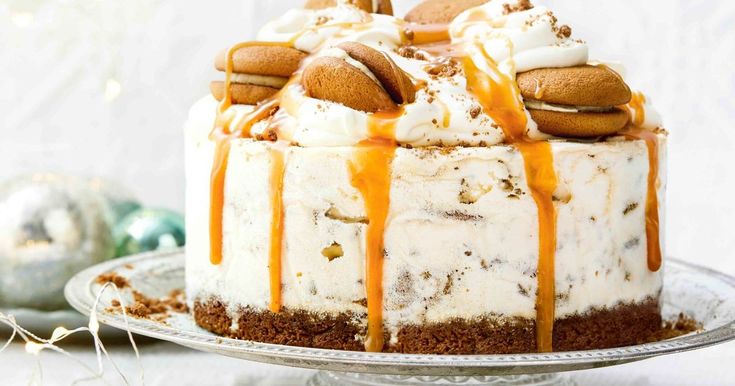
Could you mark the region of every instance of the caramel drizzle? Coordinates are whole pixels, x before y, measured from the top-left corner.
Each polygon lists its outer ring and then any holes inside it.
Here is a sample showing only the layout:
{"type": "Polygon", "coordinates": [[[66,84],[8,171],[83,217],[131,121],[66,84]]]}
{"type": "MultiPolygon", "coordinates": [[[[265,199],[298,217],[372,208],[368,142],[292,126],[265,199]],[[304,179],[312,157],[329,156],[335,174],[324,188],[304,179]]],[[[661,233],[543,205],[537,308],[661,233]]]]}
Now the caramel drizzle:
{"type": "Polygon", "coordinates": [[[642,93],[638,92],[633,92],[631,100],[629,103],[629,107],[634,111],[634,116],[632,122],[635,127],[640,127],[644,124],[646,117],[645,110],[644,106],[646,102],[646,98],[642,93]]]}
{"type": "Polygon", "coordinates": [[[414,45],[422,45],[441,42],[446,42],[450,40],[449,29],[449,24],[419,24],[409,23],[405,25],[404,34],[405,34],[404,41],[409,41],[414,45]]]}
{"type": "MultiPolygon", "coordinates": [[[[218,106],[215,124],[209,138],[215,142],[214,159],[210,179],[210,262],[217,266],[222,260],[224,191],[228,161],[232,139],[251,137],[251,128],[258,122],[269,117],[279,106],[279,95],[263,102],[239,121],[233,131],[232,123],[236,115],[230,108],[232,104],[231,83],[234,65],[233,56],[236,51],[244,47],[266,45],[291,47],[291,43],[269,42],[244,42],[232,46],[226,53],[225,86],[224,97],[218,106]]],[[[284,219],[282,198],[283,180],[285,165],[283,150],[274,147],[269,150],[272,161],[270,182],[272,190],[272,218],[270,230],[269,272],[271,297],[269,307],[272,312],[279,312],[281,305],[281,261],[284,219]]]]}
{"type": "Polygon", "coordinates": [[[556,247],[556,226],[557,212],[553,202],[553,193],[557,186],[557,178],[554,168],[553,154],[550,143],[546,141],[534,141],[526,135],[527,118],[518,87],[514,81],[497,69],[496,63],[487,53],[481,43],[475,43],[476,48],[482,53],[492,73],[488,74],[477,67],[471,57],[467,56],[462,59],[468,83],[468,90],[476,96],[489,116],[502,127],[507,141],[519,150],[524,160],[527,183],[536,204],[538,212],[539,246],[539,253],[537,273],[538,287],[536,302],[537,315],[536,320],[537,348],[539,352],[551,352],[555,310],[555,275],[554,266],[556,247]]]}
{"type": "Polygon", "coordinates": [[[270,176],[271,194],[272,218],[270,230],[269,268],[270,298],[269,308],[272,312],[276,313],[280,312],[282,301],[281,297],[282,293],[281,289],[282,285],[282,249],[284,222],[283,197],[283,184],[285,168],[284,151],[274,146],[269,149],[271,160],[271,172],[270,176]]]}
{"type": "Polygon", "coordinates": [[[209,226],[210,238],[210,263],[218,266],[222,260],[222,245],[223,227],[222,223],[223,217],[225,176],[229,158],[230,144],[229,140],[218,137],[215,141],[215,145],[214,160],[210,177],[210,222],[209,226]]]}
{"type": "Polygon", "coordinates": [[[632,121],[632,126],[621,134],[630,140],[644,140],[647,146],[649,162],[649,169],[647,181],[647,193],[645,214],[646,218],[645,222],[647,241],[647,264],[650,271],[657,272],[662,267],[662,256],[660,238],[660,223],[658,197],[659,153],[659,142],[657,134],[651,130],[646,130],[641,127],[645,121],[645,110],[644,106],[646,102],[645,96],[641,93],[634,93],[628,106],[633,110],[634,114],[632,121]]]}
{"type": "Polygon", "coordinates": [[[397,146],[395,139],[395,127],[399,118],[403,113],[403,108],[395,111],[374,113],[369,116],[368,139],[359,144],[348,166],[351,177],[351,183],[361,194],[364,200],[368,221],[366,240],[366,264],[365,281],[367,297],[368,319],[368,328],[365,343],[365,350],[369,352],[381,352],[384,345],[383,312],[383,285],[384,239],[385,227],[390,205],[391,167],[397,146]]]}

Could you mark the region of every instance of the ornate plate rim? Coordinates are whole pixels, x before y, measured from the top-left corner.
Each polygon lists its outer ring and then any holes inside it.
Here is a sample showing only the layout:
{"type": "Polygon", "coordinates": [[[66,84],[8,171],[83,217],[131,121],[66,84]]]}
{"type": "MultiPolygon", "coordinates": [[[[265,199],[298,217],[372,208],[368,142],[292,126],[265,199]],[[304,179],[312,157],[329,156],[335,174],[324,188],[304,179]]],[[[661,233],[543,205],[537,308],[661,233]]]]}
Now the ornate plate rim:
{"type": "MultiPolygon", "coordinates": [[[[538,354],[483,355],[432,355],[358,352],[309,348],[245,341],[221,337],[205,331],[181,330],[148,320],[129,318],[127,324],[130,330],[137,334],[168,341],[191,348],[254,361],[306,368],[341,371],[394,374],[431,375],[473,375],[524,374],[577,370],[608,366],[642,360],[662,355],[668,355],[702,348],[726,342],[735,339],[735,320],[729,321],[714,329],[659,342],[609,349],[538,354]]],[[[184,248],[163,252],[151,252],[105,262],[89,268],[75,275],[65,286],[65,296],[69,303],[81,313],[88,316],[96,298],[92,288],[95,278],[101,274],[126,265],[153,258],[176,269],[183,269],[184,248]]],[[[735,288],[735,278],[721,272],[677,259],[667,258],[667,265],[673,265],[689,271],[694,271],[721,281],[735,288]]],[[[126,323],[121,315],[106,313],[104,308],[98,308],[98,322],[122,329],[126,329],[126,323]]]]}

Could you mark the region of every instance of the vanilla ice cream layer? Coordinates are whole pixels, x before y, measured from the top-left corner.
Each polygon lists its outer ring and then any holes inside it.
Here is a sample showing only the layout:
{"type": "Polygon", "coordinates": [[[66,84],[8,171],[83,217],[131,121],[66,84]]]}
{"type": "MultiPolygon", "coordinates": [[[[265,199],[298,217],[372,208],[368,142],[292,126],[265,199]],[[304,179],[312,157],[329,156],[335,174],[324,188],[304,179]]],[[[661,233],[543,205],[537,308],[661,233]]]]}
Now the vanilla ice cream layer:
{"type": "MultiPolygon", "coordinates": [[[[394,334],[401,325],[443,322],[456,318],[471,319],[488,315],[534,319],[537,283],[538,239],[537,207],[529,192],[521,154],[510,146],[495,147],[398,149],[392,165],[391,202],[385,231],[384,318],[387,328],[394,334]]],[[[614,141],[597,143],[551,142],[559,184],[555,201],[558,211],[556,266],[557,319],[596,308],[639,302],[660,293],[662,272],[650,272],[647,267],[645,216],[648,164],[647,146],[641,141],[614,141]]],[[[283,201],[285,212],[282,261],[283,306],[289,309],[330,314],[365,314],[365,252],[366,212],[361,194],[351,184],[347,164],[353,155],[354,147],[291,147],[286,150],[283,201]],[[337,243],[343,254],[330,260],[322,253],[337,243]]],[[[214,147],[202,127],[211,127],[211,122],[197,120],[201,115],[193,114],[187,127],[186,160],[187,240],[186,275],[189,300],[218,297],[234,310],[240,307],[266,310],[270,297],[268,262],[271,218],[270,143],[245,139],[232,142],[224,192],[223,259],[219,266],[209,263],[209,183],[214,147]]],[[[664,208],[665,140],[662,136],[660,200],[661,214],[664,208]]],[[[201,102],[194,109],[210,107],[201,102]]]]}

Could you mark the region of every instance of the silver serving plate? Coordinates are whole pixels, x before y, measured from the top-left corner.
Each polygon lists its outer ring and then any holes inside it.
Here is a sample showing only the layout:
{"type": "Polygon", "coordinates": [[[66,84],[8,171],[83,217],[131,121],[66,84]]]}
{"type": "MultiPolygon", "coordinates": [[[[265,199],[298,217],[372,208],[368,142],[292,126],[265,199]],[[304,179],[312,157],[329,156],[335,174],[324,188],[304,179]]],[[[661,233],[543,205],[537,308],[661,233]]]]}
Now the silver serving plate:
{"type": "MultiPolygon", "coordinates": [[[[704,331],[690,334],[665,341],[621,348],[540,354],[490,355],[420,355],[354,352],[285,346],[224,338],[198,328],[189,314],[173,314],[163,323],[144,319],[124,318],[122,314],[105,311],[118,294],[109,286],[100,297],[96,310],[100,322],[121,329],[127,328],[135,333],[172,342],[195,349],[247,360],[296,367],[322,370],[310,381],[310,385],[364,385],[475,384],[533,384],[537,385],[572,384],[569,380],[553,373],[610,366],[707,347],[735,339],[735,278],[709,269],[674,259],[667,259],[663,298],[665,319],[674,319],[681,312],[704,324],[704,331]]],[[[101,286],[94,281],[101,273],[114,272],[129,279],[132,287],[150,297],[163,297],[175,289],[184,289],[184,262],[183,249],[169,252],[141,254],[100,264],[78,274],[66,285],[65,296],[72,306],[86,315],[90,314],[101,286]]],[[[124,300],[130,301],[128,291],[122,291],[124,300]]]]}

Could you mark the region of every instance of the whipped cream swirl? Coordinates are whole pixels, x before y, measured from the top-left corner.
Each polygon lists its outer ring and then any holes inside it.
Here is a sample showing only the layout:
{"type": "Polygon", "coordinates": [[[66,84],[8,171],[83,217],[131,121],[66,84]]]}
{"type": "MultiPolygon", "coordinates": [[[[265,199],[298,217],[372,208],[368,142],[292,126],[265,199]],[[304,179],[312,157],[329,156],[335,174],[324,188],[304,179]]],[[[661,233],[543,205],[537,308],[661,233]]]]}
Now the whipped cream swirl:
{"type": "MultiPolygon", "coordinates": [[[[426,60],[402,57],[395,50],[404,44],[406,22],[396,17],[367,13],[340,0],[335,7],[317,10],[294,9],[264,26],[258,34],[258,41],[290,42],[298,49],[311,53],[305,64],[319,56],[335,56],[346,60],[375,80],[369,70],[350,61],[347,55],[334,47],[345,40],[362,43],[386,54],[419,85],[415,102],[404,106],[400,115],[395,118],[395,139],[400,145],[419,146],[487,146],[504,142],[504,134],[497,124],[483,112],[477,99],[467,89],[467,81],[461,68],[439,77],[429,71],[438,59],[425,54],[426,60]]],[[[554,15],[544,7],[525,9],[523,0],[492,0],[485,4],[462,13],[449,26],[452,43],[458,46],[482,46],[483,55],[466,51],[481,70],[495,65],[500,72],[514,80],[516,72],[545,67],[560,67],[586,64],[588,55],[587,45],[569,38],[568,27],[558,27],[554,15]]],[[[259,122],[250,131],[255,135],[266,133],[270,125],[276,125],[280,139],[292,141],[302,146],[352,146],[370,137],[371,114],[355,110],[334,102],[310,98],[298,82],[290,82],[281,94],[281,108],[271,120],[259,122]]],[[[549,137],[538,131],[529,115],[527,130],[529,137],[540,139],[549,137]]]]}
{"type": "MultiPolygon", "coordinates": [[[[424,85],[417,93],[415,102],[404,106],[403,113],[395,120],[395,139],[400,145],[421,146],[441,145],[446,146],[477,146],[503,143],[502,130],[486,115],[482,113],[476,100],[466,89],[466,80],[460,70],[451,76],[437,77],[426,72],[433,65],[428,61],[406,58],[397,54],[396,49],[402,45],[405,21],[388,15],[368,14],[348,4],[340,3],[335,7],[318,10],[296,9],[269,23],[259,32],[258,39],[265,41],[290,41],[297,48],[313,54],[304,61],[305,66],[316,57],[327,56],[342,58],[365,73],[378,83],[373,74],[365,67],[353,61],[342,51],[333,47],[345,41],[359,42],[386,54],[418,84],[424,85]]],[[[271,121],[260,122],[251,129],[254,135],[265,133],[269,125],[277,122],[279,137],[297,143],[302,146],[351,146],[369,138],[370,114],[352,109],[337,103],[308,97],[300,84],[292,84],[282,93],[281,108],[271,121]]]]}
{"type": "Polygon", "coordinates": [[[279,18],[266,24],[259,32],[257,36],[257,41],[284,42],[292,42],[295,48],[312,54],[322,48],[333,46],[345,41],[358,42],[372,46],[376,45],[388,48],[394,48],[401,45],[401,26],[399,20],[391,16],[376,14],[369,14],[351,5],[341,2],[335,7],[317,10],[303,9],[292,9],[279,18]]]}
{"type": "MultiPolygon", "coordinates": [[[[394,53],[384,51],[396,64],[410,75],[415,82],[421,82],[426,85],[417,92],[415,102],[404,106],[402,114],[396,118],[394,138],[399,144],[417,147],[436,145],[449,146],[479,146],[503,143],[503,132],[480,108],[478,103],[466,89],[466,80],[460,72],[452,76],[442,77],[432,77],[426,70],[430,62],[405,58],[394,53]]],[[[307,97],[302,87],[296,83],[285,90],[281,100],[281,108],[272,119],[277,123],[280,137],[305,146],[351,146],[369,138],[370,114],[352,109],[337,103],[307,97]]],[[[318,54],[344,58],[348,55],[343,51],[333,48],[318,54]]],[[[253,127],[253,133],[258,134],[265,131],[271,122],[261,122],[253,127]]],[[[354,64],[357,68],[374,78],[366,67],[354,64]]]]}
{"type": "Polygon", "coordinates": [[[558,67],[566,67],[586,64],[588,60],[588,46],[583,42],[571,39],[571,29],[566,26],[558,26],[556,17],[545,7],[536,7],[523,10],[524,1],[491,0],[483,5],[468,10],[459,15],[450,25],[450,34],[453,43],[472,42],[481,42],[486,55],[494,60],[501,72],[514,77],[516,73],[539,68],[558,67]]]}

